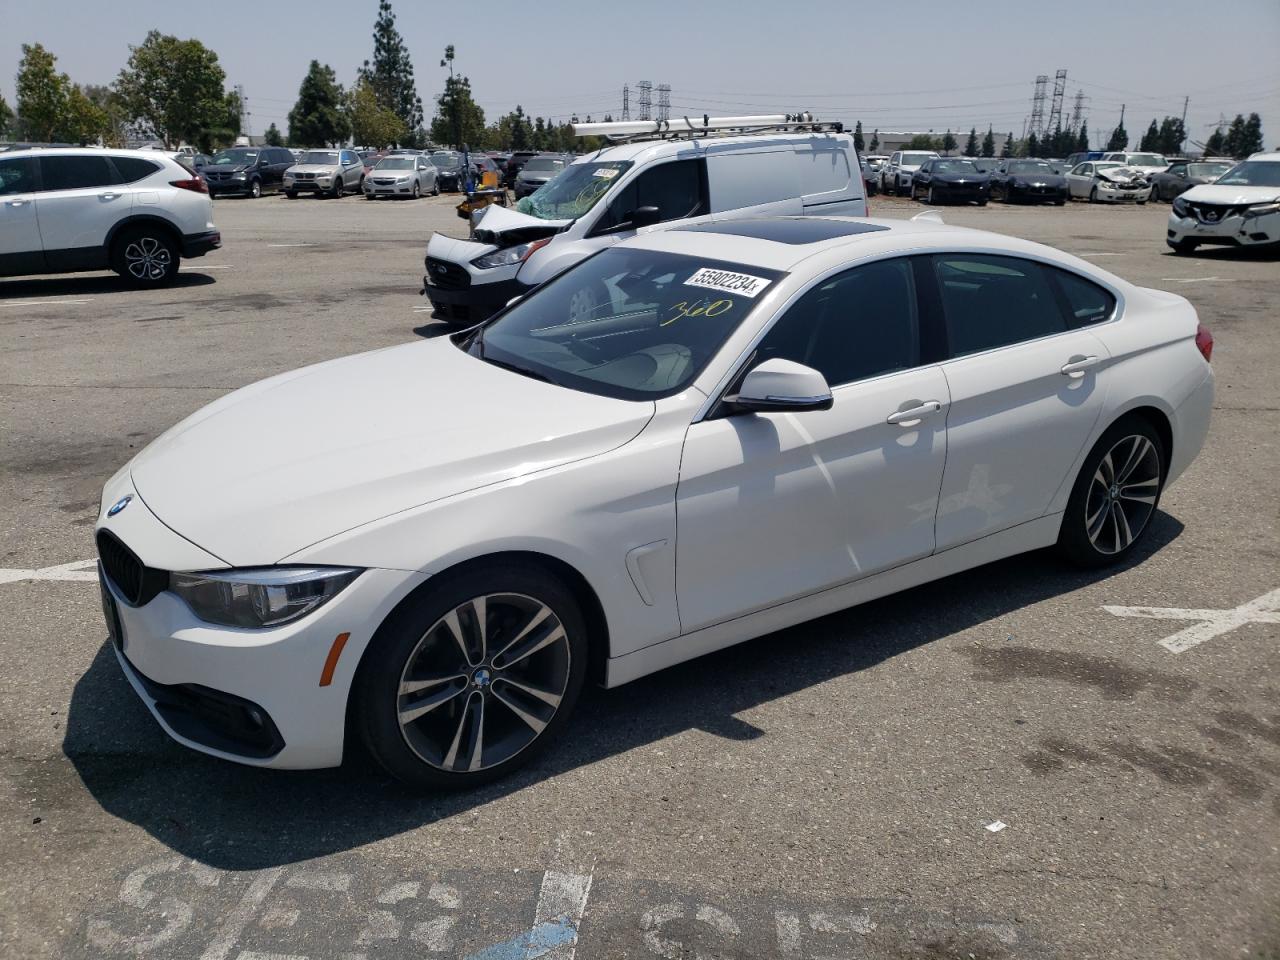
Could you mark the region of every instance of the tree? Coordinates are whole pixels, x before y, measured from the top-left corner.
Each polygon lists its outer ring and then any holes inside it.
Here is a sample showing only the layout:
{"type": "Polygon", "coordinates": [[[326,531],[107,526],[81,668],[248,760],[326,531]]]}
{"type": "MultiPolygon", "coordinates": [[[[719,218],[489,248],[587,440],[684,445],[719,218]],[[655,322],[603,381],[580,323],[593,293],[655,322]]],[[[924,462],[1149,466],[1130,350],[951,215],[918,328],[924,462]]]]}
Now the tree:
{"type": "Polygon", "coordinates": [[[864,152],[864,140],[862,123],[860,120],[855,123],[854,138],[854,146],[859,153],[864,152]]]}
{"type": "Polygon", "coordinates": [[[965,157],[977,157],[979,154],[979,146],[976,131],[976,127],[972,127],[966,142],[963,152],[965,157]]]}
{"type": "Polygon", "coordinates": [[[264,133],[264,143],[269,146],[278,147],[284,146],[284,139],[276,124],[272,122],[264,133]]]}
{"type": "Polygon", "coordinates": [[[1251,112],[1244,125],[1240,144],[1241,150],[1240,156],[1245,157],[1263,150],[1263,141],[1260,115],[1255,112],[1251,112]]]}
{"type": "Polygon", "coordinates": [[[1206,156],[1223,156],[1226,152],[1226,144],[1224,132],[1219,125],[1207,140],[1204,145],[1204,152],[1206,156]]]}
{"type": "Polygon", "coordinates": [[[21,135],[28,139],[41,142],[56,141],[59,128],[64,122],[71,83],[69,77],[56,71],[56,57],[39,43],[31,45],[22,44],[23,57],[20,62],[16,80],[16,103],[21,135]]]}
{"type": "Polygon", "coordinates": [[[1009,158],[1013,156],[1014,141],[1013,141],[1012,133],[1009,131],[1003,144],[1000,156],[1003,158],[1009,158]]]}
{"type": "Polygon", "coordinates": [[[1129,142],[1129,136],[1122,124],[1118,124],[1111,134],[1106,146],[1106,151],[1121,151],[1125,150],[1129,142]]]}
{"type": "Polygon", "coordinates": [[[941,149],[944,155],[947,155],[958,146],[956,139],[948,127],[941,140],[941,149]]]}
{"type": "Polygon", "coordinates": [[[985,158],[993,158],[995,155],[995,148],[992,127],[989,125],[988,131],[983,138],[981,148],[981,156],[985,158]]]}
{"type": "Polygon", "coordinates": [[[1244,155],[1243,148],[1245,121],[1242,114],[1237,114],[1231,123],[1226,133],[1225,146],[1228,155],[1234,158],[1239,158],[1244,155]]]}
{"type": "Polygon", "coordinates": [[[360,76],[347,99],[346,109],[354,142],[359,145],[377,148],[404,141],[408,134],[403,122],[394,112],[380,104],[370,80],[360,76]]]}
{"type": "Polygon", "coordinates": [[[1025,151],[1020,154],[1029,157],[1035,157],[1039,155],[1040,146],[1037,138],[1035,134],[1031,133],[1025,142],[1025,151]]]}
{"type": "Polygon", "coordinates": [[[97,143],[109,130],[107,113],[92,102],[79,85],[72,84],[69,90],[64,113],[60,123],[54,132],[57,140],[83,145],[97,143]]]}
{"type": "Polygon", "coordinates": [[[380,0],[373,33],[374,49],[372,62],[366,60],[359,72],[361,77],[369,82],[381,107],[391,111],[402,122],[406,135],[419,131],[423,125],[424,117],[422,100],[417,94],[412,61],[401,35],[396,27],[390,0],[380,0]]]}
{"type": "Polygon", "coordinates": [[[1177,117],[1165,116],[1161,122],[1158,132],[1149,149],[1163,154],[1170,155],[1181,153],[1182,144],[1186,137],[1185,128],[1182,120],[1177,117]]]}
{"type": "Polygon", "coordinates": [[[880,147],[880,140],[878,136],[878,128],[873,130],[872,138],[870,142],[870,151],[874,154],[880,147]]]}
{"type": "Polygon", "coordinates": [[[904,149],[917,150],[927,150],[932,151],[937,150],[938,145],[934,137],[929,134],[915,134],[906,145],[904,149]]]}
{"type": "Polygon", "coordinates": [[[1,93],[0,95],[0,137],[7,137],[14,125],[15,115],[1,93]]]}
{"type": "Polygon", "coordinates": [[[120,96],[110,86],[89,84],[83,87],[84,96],[102,112],[105,122],[101,135],[105,145],[115,147],[124,147],[130,138],[129,126],[124,105],[120,96]]]}
{"type": "Polygon", "coordinates": [[[215,53],[196,40],[184,40],[152,30],[140,45],[132,47],[127,66],[120,72],[115,85],[127,117],[144,131],[160,139],[166,148],[174,148],[183,143],[195,144],[207,153],[215,144],[230,142],[239,134],[240,101],[237,96],[224,90],[225,74],[215,53]]]}
{"type": "Polygon", "coordinates": [[[1082,121],[1075,149],[1082,152],[1088,152],[1090,148],[1089,137],[1087,125],[1087,121],[1082,121]]]}
{"type": "MultiPolygon", "coordinates": [[[[439,143],[452,143],[456,150],[465,144],[473,146],[481,143],[485,131],[484,112],[472,97],[470,83],[466,76],[447,77],[444,92],[437,99],[437,111],[430,128],[431,139],[439,143]]],[[[542,144],[535,140],[532,149],[545,149],[542,144]]]]}
{"type": "Polygon", "coordinates": [[[308,147],[328,146],[345,141],[351,131],[348,117],[343,108],[344,104],[343,92],[331,67],[312,60],[299,89],[298,99],[289,114],[289,142],[295,146],[308,147]]]}
{"type": "Polygon", "coordinates": [[[1144,151],[1157,151],[1160,135],[1157,122],[1153,117],[1146,131],[1140,140],[1138,149],[1144,151]]]}

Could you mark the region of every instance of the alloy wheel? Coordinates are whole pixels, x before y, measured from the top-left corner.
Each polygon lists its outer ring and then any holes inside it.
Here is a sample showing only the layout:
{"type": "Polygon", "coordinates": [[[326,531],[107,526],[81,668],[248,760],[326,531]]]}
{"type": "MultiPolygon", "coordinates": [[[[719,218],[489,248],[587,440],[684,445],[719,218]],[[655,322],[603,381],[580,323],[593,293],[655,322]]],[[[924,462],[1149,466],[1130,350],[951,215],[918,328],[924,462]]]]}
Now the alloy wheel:
{"type": "Polygon", "coordinates": [[[443,616],[424,633],[406,661],[398,688],[396,710],[403,740],[422,761],[439,770],[453,773],[480,772],[510,760],[535,742],[556,715],[571,678],[571,653],[566,629],[551,608],[537,598],[515,593],[495,593],[469,599],[443,616]]]}
{"type": "Polygon", "coordinates": [[[1118,554],[1130,546],[1144,530],[1155,508],[1160,489],[1161,473],[1160,455],[1155,445],[1145,436],[1134,434],[1119,440],[1102,458],[1092,479],[1085,503],[1085,522],[1087,535],[1094,548],[1102,554],[1111,555],[1118,554]]]}
{"type": "Polygon", "coordinates": [[[134,278],[145,281],[156,281],[164,279],[171,267],[173,258],[169,248],[152,236],[143,236],[129,242],[124,250],[124,258],[127,271],[134,278]]]}

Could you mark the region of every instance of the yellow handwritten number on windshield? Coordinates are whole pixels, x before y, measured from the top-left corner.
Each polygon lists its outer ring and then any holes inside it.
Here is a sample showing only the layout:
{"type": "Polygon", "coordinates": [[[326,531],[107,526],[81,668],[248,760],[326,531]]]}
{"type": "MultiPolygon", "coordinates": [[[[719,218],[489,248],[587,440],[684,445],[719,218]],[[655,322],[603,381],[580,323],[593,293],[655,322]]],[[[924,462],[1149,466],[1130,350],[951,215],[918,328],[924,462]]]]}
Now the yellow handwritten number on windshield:
{"type": "Polygon", "coordinates": [[[709,303],[699,300],[691,304],[687,301],[681,301],[671,306],[672,315],[659,325],[664,327],[671,324],[684,317],[695,317],[704,316],[710,318],[718,316],[733,308],[734,302],[730,299],[719,299],[709,303]]]}

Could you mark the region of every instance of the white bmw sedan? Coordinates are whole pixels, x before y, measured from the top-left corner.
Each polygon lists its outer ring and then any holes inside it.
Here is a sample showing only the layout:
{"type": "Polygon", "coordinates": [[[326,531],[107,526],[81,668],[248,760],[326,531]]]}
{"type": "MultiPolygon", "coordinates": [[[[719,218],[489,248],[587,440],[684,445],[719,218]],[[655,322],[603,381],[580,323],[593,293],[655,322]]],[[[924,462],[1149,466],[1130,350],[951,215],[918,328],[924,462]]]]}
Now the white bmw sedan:
{"type": "Polygon", "coordinates": [[[501,775],[528,761],[564,727],[584,681],[612,687],[712,650],[1016,553],[1054,546],[1072,562],[1096,566],[1123,560],[1144,535],[1162,494],[1202,449],[1212,408],[1211,339],[1185,298],[1135,286],[1082,260],[1037,244],[936,223],[809,218],[714,223],[659,231],[616,244],[534,291],[480,328],[298,369],[229,394],[164,433],[107,483],[97,533],[108,630],[123,671],[168,734],[195,749],[247,764],[296,768],[338,765],[351,730],[390,773],[419,786],[467,786],[501,775]],[[583,288],[601,305],[591,318],[568,321],[583,288]]]}

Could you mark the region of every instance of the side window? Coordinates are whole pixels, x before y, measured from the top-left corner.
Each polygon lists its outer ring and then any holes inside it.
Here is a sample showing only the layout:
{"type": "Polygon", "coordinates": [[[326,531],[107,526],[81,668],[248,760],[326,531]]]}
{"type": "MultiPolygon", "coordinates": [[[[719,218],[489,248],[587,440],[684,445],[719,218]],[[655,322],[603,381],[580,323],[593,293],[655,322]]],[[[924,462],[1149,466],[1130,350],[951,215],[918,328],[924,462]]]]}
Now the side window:
{"type": "MultiPolygon", "coordinates": [[[[160,169],[159,165],[152,161],[136,157],[113,156],[111,160],[120,176],[120,183],[133,183],[153,174],[160,169]]],[[[179,162],[190,163],[190,157],[179,162]]]]}
{"type": "Polygon", "coordinates": [[[1187,168],[1185,164],[1178,164],[1171,167],[1168,171],[1171,174],[1179,176],[1185,175],[1187,171],[1187,168]]]}
{"type": "Polygon", "coordinates": [[[355,163],[356,159],[354,154],[348,151],[343,151],[341,155],[341,161],[343,165],[351,165],[355,163]]]}
{"type": "Polygon", "coordinates": [[[59,156],[43,156],[39,158],[44,190],[64,190],[99,187],[115,184],[118,180],[105,155],[63,155],[59,156]]]}
{"type": "Polygon", "coordinates": [[[950,357],[958,357],[1065,331],[1067,327],[1044,268],[1032,261],[998,256],[958,254],[934,256],[933,261],[942,300],[950,357]]]}
{"type": "Polygon", "coordinates": [[[865,264],[826,280],[804,294],[771,329],[758,348],[757,361],[779,357],[808,365],[822,373],[832,387],[919,365],[920,356],[916,294],[911,263],[906,257],[865,264]]]}
{"type": "Polygon", "coordinates": [[[1116,306],[1116,300],[1110,292],[1100,286],[1073,273],[1064,270],[1052,269],[1051,271],[1062,293],[1068,311],[1067,324],[1073,329],[1104,321],[1110,318],[1116,306]]]}
{"type": "Polygon", "coordinates": [[[37,189],[35,178],[35,158],[18,158],[0,159],[0,195],[18,194],[32,192],[37,189]]]}
{"type": "Polygon", "coordinates": [[[656,165],[642,172],[613,198],[596,229],[607,229],[625,223],[633,211],[643,206],[655,206],[659,208],[661,221],[669,221],[698,215],[706,211],[702,188],[701,160],[680,160],[656,165]]]}

